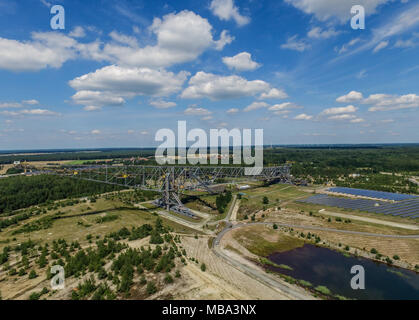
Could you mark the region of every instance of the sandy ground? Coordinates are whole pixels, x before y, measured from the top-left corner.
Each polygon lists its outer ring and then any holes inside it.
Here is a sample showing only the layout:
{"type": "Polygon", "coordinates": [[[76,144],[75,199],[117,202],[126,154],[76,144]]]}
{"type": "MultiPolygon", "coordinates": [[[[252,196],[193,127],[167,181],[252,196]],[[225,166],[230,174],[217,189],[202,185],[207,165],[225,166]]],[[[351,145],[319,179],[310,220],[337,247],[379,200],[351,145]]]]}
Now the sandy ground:
{"type": "Polygon", "coordinates": [[[322,209],[318,212],[321,214],[337,217],[342,217],[340,218],[355,220],[367,222],[394,227],[399,228],[411,230],[419,230],[419,226],[406,224],[398,223],[395,222],[378,219],[363,217],[348,214],[336,213],[332,212],[322,209]]]}
{"type": "Polygon", "coordinates": [[[181,292],[174,297],[177,299],[221,299],[228,298],[245,300],[252,299],[281,300],[288,299],[288,297],[241,272],[228,264],[216,256],[208,246],[208,237],[202,237],[197,239],[190,237],[182,237],[182,245],[188,253],[188,257],[193,257],[199,260],[198,264],[188,260],[188,265],[185,269],[193,281],[190,292],[186,293],[181,292]],[[205,273],[199,269],[201,263],[205,263],[207,268],[205,273]]]}
{"type": "Polygon", "coordinates": [[[237,214],[240,207],[240,200],[238,200],[240,199],[236,200],[236,202],[231,214],[230,221],[234,221],[233,222],[237,220],[237,214]]]}

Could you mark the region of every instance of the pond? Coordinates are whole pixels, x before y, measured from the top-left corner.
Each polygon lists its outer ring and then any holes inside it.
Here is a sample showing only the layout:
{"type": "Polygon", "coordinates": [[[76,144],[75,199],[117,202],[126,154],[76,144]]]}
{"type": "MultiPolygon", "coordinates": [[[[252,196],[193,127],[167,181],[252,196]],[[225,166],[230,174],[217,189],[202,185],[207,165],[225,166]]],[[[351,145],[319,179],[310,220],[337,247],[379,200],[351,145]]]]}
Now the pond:
{"type": "Polygon", "coordinates": [[[412,271],[373,261],[365,258],[346,255],[330,249],[316,246],[310,244],[306,244],[302,247],[280,253],[271,254],[268,259],[277,265],[284,265],[292,268],[267,266],[268,269],[274,271],[293,277],[295,279],[309,281],[314,287],[321,286],[325,286],[331,291],[333,295],[338,295],[353,299],[360,299],[364,300],[373,299],[385,299],[391,300],[404,299],[415,300],[419,299],[419,274],[412,271]],[[365,271],[365,289],[352,290],[350,282],[355,275],[350,273],[351,268],[355,265],[360,265],[364,267],[365,271]]]}

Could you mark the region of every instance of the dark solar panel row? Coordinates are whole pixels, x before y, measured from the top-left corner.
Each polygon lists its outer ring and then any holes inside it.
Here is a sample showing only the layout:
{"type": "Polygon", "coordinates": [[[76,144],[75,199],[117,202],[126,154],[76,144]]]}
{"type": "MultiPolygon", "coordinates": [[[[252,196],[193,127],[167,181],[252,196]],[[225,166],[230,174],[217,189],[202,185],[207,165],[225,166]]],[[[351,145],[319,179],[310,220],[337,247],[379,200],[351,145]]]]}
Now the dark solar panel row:
{"type": "Polygon", "coordinates": [[[334,197],[326,195],[320,194],[322,195],[317,195],[301,200],[297,200],[300,202],[331,206],[347,209],[364,211],[369,212],[387,215],[407,217],[414,219],[419,218],[419,198],[414,202],[408,202],[410,203],[407,207],[403,207],[404,202],[394,203],[389,203],[377,201],[362,199],[350,199],[334,197]]]}
{"type": "Polygon", "coordinates": [[[405,194],[402,194],[386,192],[370,190],[358,189],[354,188],[338,187],[332,187],[334,188],[329,188],[328,191],[333,192],[352,195],[363,196],[373,198],[390,200],[399,201],[411,199],[418,198],[417,196],[405,194]]]}

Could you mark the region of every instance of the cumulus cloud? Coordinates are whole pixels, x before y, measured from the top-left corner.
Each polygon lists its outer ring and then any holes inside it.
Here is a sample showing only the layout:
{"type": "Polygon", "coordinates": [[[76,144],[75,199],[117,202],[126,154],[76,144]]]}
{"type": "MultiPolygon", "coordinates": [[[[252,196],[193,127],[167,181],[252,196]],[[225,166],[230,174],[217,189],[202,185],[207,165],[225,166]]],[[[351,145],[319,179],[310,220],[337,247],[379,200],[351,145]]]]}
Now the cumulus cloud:
{"type": "Polygon", "coordinates": [[[81,27],[77,27],[67,35],[57,32],[33,32],[30,41],[19,41],[11,39],[0,38],[0,69],[16,71],[36,71],[47,68],[59,68],[67,61],[79,58],[104,61],[123,66],[155,68],[166,67],[185,62],[193,61],[207,49],[221,50],[234,39],[226,30],[222,31],[219,39],[215,40],[213,36],[213,29],[208,20],[190,11],[185,10],[181,12],[168,14],[161,19],[156,17],[148,30],[157,37],[156,44],[143,47],[139,47],[137,39],[114,31],[109,34],[111,41],[103,45],[101,41],[97,40],[89,43],[81,43],[76,39],[83,37],[85,30],[81,27]]]}
{"type": "Polygon", "coordinates": [[[214,15],[215,15],[222,20],[228,21],[229,20],[233,20],[240,26],[246,25],[250,22],[250,18],[242,15],[239,13],[239,9],[235,5],[233,0],[212,0],[211,5],[210,3],[210,8],[214,15]]]}
{"type": "Polygon", "coordinates": [[[69,36],[75,38],[81,38],[85,37],[86,34],[84,28],[80,26],[76,26],[69,34],[69,36]]]}
{"type": "Polygon", "coordinates": [[[37,71],[46,68],[60,68],[65,61],[76,58],[79,49],[76,40],[59,33],[50,32],[44,33],[32,33],[32,41],[23,42],[15,40],[0,38],[0,68],[12,71],[37,71]]]}
{"type": "Polygon", "coordinates": [[[12,111],[1,111],[0,114],[4,114],[3,115],[16,117],[23,116],[58,116],[61,114],[45,109],[22,109],[24,110],[12,111]]]}
{"type": "Polygon", "coordinates": [[[353,113],[357,111],[358,109],[358,108],[352,105],[348,105],[347,107],[341,107],[331,108],[323,110],[321,114],[324,115],[335,115],[349,113],[353,113]]]}
{"type": "Polygon", "coordinates": [[[175,102],[171,102],[162,100],[156,100],[154,101],[150,101],[150,105],[158,109],[166,109],[174,107],[178,106],[177,105],[175,102]]]}
{"type": "Polygon", "coordinates": [[[176,14],[172,13],[165,16],[161,19],[156,17],[148,30],[156,35],[157,41],[156,45],[139,48],[134,39],[114,33],[110,35],[119,43],[109,43],[105,45],[103,52],[111,62],[116,63],[120,65],[134,67],[144,66],[152,68],[167,67],[176,64],[193,61],[206,50],[212,48],[220,50],[227,44],[231,43],[233,37],[229,36],[227,31],[223,31],[219,40],[214,40],[212,33],[212,27],[208,21],[195,13],[190,11],[185,10],[176,14]],[[121,43],[128,45],[121,45],[121,43]]]}
{"type": "Polygon", "coordinates": [[[253,103],[247,106],[244,110],[244,112],[247,112],[257,110],[263,108],[268,108],[269,106],[270,105],[264,102],[253,102],[253,103]]]}
{"type": "Polygon", "coordinates": [[[310,120],[314,117],[313,116],[305,114],[306,113],[301,113],[303,114],[300,114],[293,118],[296,120],[310,120]]]}
{"type": "Polygon", "coordinates": [[[226,111],[228,112],[226,113],[231,114],[235,114],[239,112],[239,109],[237,108],[232,108],[226,111]]]}
{"type": "Polygon", "coordinates": [[[348,93],[349,94],[337,98],[336,101],[342,103],[350,103],[360,101],[364,98],[363,97],[362,93],[356,91],[352,91],[348,93]]]}
{"type": "Polygon", "coordinates": [[[363,101],[363,104],[372,105],[368,110],[372,112],[379,111],[385,111],[405,109],[415,108],[419,108],[419,96],[415,94],[410,94],[398,96],[399,95],[379,94],[373,94],[363,101]]]}
{"type": "Polygon", "coordinates": [[[294,50],[299,52],[303,52],[310,49],[311,47],[311,45],[306,42],[306,41],[298,39],[298,36],[296,35],[293,36],[288,38],[286,43],[281,45],[281,48],[285,49],[294,50]]]}
{"type": "Polygon", "coordinates": [[[20,108],[24,106],[20,103],[16,102],[0,102],[0,109],[11,108],[20,108]]]}
{"type": "Polygon", "coordinates": [[[166,96],[181,90],[183,83],[186,81],[187,73],[183,72],[176,74],[163,70],[154,70],[146,68],[130,68],[111,65],[74,79],[69,82],[70,86],[78,91],[72,98],[76,103],[90,106],[121,105],[125,103],[124,98],[131,98],[144,95],[151,96],[166,96]]]}
{"type": "Polygon", "coordinates": [[[251,54],[247,52],[243,52],[231,57],[225,57],[222,59],[223,63],[227,65],[230,69],[234,69],[238,71],[251,71],[256,69],[262,66],[258,63],[252,60],[251,54]]]}
{"type": "Polygon", "coordinates": [[[204,108],[195,106],[189,106],[184,112],[185,115],[198,116],[208,116],[212,114],[212,112],[204,108]]]}
{"type": "Polygon", "coordinates": [[[284,102],[286,103],[278,104],[274,105],[270,107],[269,108],[270,111],[274,111],[279,112],[277,111],[282,111],[290,109],[297,109],[302,108],[302,107],[290,102],[284,102]]]}
{"type": "Polygon", "coordinates": [[[355,119],[356,117],[355,115],[349,114],[336,114],[338,115],[334,115],[327,118],[330,120],[348,120],[355,119]]]}
{"type": "Polygon", "coordinates": [[[269,92],[263,93],[260,95],[259,99],[263,99],[261,100],[268,99],[284,99],[288,98],[288,94],[285,91],[274,88],[272,88],[269,92]]]}
{"type": "Polygon", "coordinates": [[[72,98],[74,102],[78,104],[88,106],[84,109],[87,111],[92,111],[99,110],[97,107],[96,109],[93,107],[110,106],[121,106],[125,104],[125,100],[121,97],[113,93],[109,92],[96,91],[88,90],[81,90],[76,93],[72,98]]]}
{"type": "Polygon", "coordinates": [[[182,92],[181,97],[188,99],[208,98],[212,100],[219,100],[239,98],[248,96],[252,96],[270,91],[270,86],[267,82],[260,80],[249,81],[244,78],[235,75],[231,76],[221,76],[200,71],[189,80],[189,86],[182,92]]]}
{"type": "Polygon", "coordinates": [[[34,99],[30,99],[32,100],[26,100],[22,101],[23,104],[32,105],[38,105],[39,103],[40,102],[34,99]]]}

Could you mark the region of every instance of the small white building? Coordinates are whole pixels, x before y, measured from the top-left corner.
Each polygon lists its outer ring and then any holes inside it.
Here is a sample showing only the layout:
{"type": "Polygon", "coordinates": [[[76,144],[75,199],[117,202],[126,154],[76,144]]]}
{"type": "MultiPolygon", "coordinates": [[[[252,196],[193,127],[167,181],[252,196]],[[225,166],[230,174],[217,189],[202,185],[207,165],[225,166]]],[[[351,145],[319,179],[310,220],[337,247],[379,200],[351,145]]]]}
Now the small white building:
{"type": "Polygon", "coordinates": [[[14,163],[12,163],[16,166],[21,164],[21,162],[19,161],[14,161],[14,163]]]}

